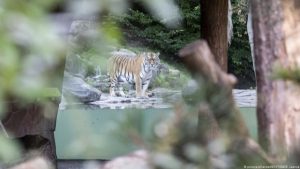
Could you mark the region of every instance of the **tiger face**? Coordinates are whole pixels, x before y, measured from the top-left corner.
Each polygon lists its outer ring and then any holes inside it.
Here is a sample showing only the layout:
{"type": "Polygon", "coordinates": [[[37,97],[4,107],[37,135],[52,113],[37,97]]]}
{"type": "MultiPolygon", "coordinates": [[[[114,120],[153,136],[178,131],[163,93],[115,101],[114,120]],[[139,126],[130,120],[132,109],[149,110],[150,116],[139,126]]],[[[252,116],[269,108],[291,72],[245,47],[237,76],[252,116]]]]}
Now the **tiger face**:
{"type": "Polygon", "coordinates": [[[158,69],[159,65],[160,65],[160,61],[159,57],[160,53],[159,52],[157,53],[149,52],[144,54],[146,59],[144,60],[146,60],[146,64],[148,65],[151,70],[155,70],[158,69]]]}

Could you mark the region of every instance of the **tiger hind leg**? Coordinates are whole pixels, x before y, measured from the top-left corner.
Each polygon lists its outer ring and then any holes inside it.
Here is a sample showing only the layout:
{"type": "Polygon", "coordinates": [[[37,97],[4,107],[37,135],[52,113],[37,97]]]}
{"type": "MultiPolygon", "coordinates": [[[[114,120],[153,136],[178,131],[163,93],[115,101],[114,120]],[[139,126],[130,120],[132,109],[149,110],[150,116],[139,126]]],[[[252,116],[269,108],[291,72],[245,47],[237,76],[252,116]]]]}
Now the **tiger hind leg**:
{"type": "Polygon", "coordinates": [[[116,95],[115,91],[116,83],[117,83],[116,79],[111,79],[110,88],[110,96],[115,97],[116,95]]]}
{"type": "Polygon", "coordinates": [[[135,83],[136,93],[136,97],[138,98],[143,97],[142,94],[142,83],[140,78],[139,75],[136,75],[134,79],[135,79],[135,83]]]}

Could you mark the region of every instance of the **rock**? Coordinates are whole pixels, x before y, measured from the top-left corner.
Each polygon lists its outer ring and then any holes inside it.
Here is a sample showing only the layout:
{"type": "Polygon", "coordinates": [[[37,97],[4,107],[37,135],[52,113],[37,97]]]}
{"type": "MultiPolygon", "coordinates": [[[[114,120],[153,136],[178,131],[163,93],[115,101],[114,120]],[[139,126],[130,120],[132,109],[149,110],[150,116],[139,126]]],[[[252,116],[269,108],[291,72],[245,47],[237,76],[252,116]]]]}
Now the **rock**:
{"type": "Polygon", "coordinates": [[[164,88],[156,88],[153,90],[147,92],[153,93],[153,96],[148,98],[144,97],[136,97],[135,90],[130,90],[126,93],[126,97],[113,97],[106,93],[102,93],[101,98],[99,101],[93,102],[89,104],[93,105],[98,106],[101,108],[119,109],[132,108],[169,108],[173,106],[171,105],[181,99],[181,91],[179,90],[175,90],[164,88]]]}
{"type": "Polygon", "coordinates": [[[244,90],[234,89],[233,91],[233,95],[235,99],[236,103],[238,106],[239,107],[256,107],[257,100],[256,91],[257,90],[244,90]]]}
{"type": "Polygon", "coordinates": [[[76,54],[69,54],[66,58],[66,65],[65,70],[76,76],[78,76],[82,78],[84,78],[86,76],[87,72],[87,66],[81,58],[80,55],[76,54]]]}
{"type": "Polygon", "coordinates": [[[162,63],[157,67],[159,68],[155,71],[156,70],[152,71],[152,76],[151,81],[153,81],[159,74],[166,75],[169,73],[169,69],[167,65],[166,64],[162,64],[162,63]]]}
{"type": "Polygon", "coordinates": [[[89,103],[96,106],[98,106],[101,108],[119,109],[132,108],[170,108],[171,106],[172,105],[166,102],[161,98],[156,97],[152,98],[146,98],[126,97],[112,97],[107,94],[103,93],[100,100],[95,102],[89,103]]]}
{"type": "Polygon", "coordinates": [[[158,72],[164,74],[168,74],[170,71],[169,67],[167,67],[169,66],[165,64],[161,64],[160,63],[158,72]]]}
{"type": "Polygon", "coordinates": [[[73,49],[76,48],[84,48],[88,46],[86,45],[90,45],[97,36],[96,25],[96,23],[90,20],[75,20],[77,21],[73,21],[70,27],[68,40],[69,40],[70,47],[73,49]]]}
{"type": "Polygon", "coordinates": [[[26,102],[24,105],[24,100],[14,96],[14,97],[10,96],[6,101],[4,115],[4,117],[2,117],[1,122],[6,131],[9,131],[9,138],[16,140],[22,148],[22,152],[25,154],[29,153],[29,151],[37,151],[43,156],[55,163],[56,159],[56,153],[54,137],[54,133],[55,128],[58,104],[59,104],[60,98],[56,96],[48,96],[41,99],[36,98],[26,102]]]}
{"type": "Polygon", "coordinates": [[[11,169],[42,169],[40,168],[45,169],[54,169],[54,165],[53,167],[52,164],[44,158],[42,157],[37,157],[28,161],[26,161],[15,166],[10,168],[11,169]]]}
{"type": "Polygon", "coordinates": [[[163,87],[171,88],[175,88],[177,89],[182,87],[183,79],[182,79],[180,71],[176,69],[170,68],[168,65],[164,64],[160,64],[158,70],[152,72],[153,74],[150,85],[150,88],[163,87]]]}
{"type": "Polygon", "coordinates": [[[91,77],[87,77],[86,80],[88,83],[89,84],[95,88],[99,89],[101,92],[105,93],[109,93],[110,82],[109,77],[108,75],[98,75],[91,77]]]}
{"type": "Polygon", "coordinates": [[[131,51],[127,49],[119,49],[117,50],[113,50],[115,51],[111,52],[111,55],[126,56],[130,57],[134,57],[138,55],[132,51],[131,51]]]}
{"type": "Polygon", "coordinates": [[[140,169],[151,169],[152,167],[149,161],[149,152],[148,152],[145,150],[138,150],[134,152],[133,153],[126,156],[122,156],[114,159],[110,161],[103,165],[100,169],[140,169]]]}
{"type": "Polygon", "coordinates": [[[100,99],[101,92],[94,87],[85,82],[83,79],[87,76],[89,67],[93,65],[84,58],[82,58],[80,52],[84,51],[93,46],[93,41],[97,36],[96,26],[95,22],[88,20],[78,20],[73,22],[72,23],[69,32],[68,41],[69,39],[69,49],[68,54],[66,60],[66,66],[63,84],[63,95],[67,103],[71,98],[72,98],[84,103],[96,101],[100,99]]]}
{"type": "Polygon", "coordinates": [[[164,99],[164,101],[167,101],[169,103],[175,103],[179,101],[182,97],[182,94],[180,90],[169,89],[165,88],[156,88],[151,91],[155,97],[159,97],[164,99]]]}
{"type": "Polygon", "coordinates": [[[73,98],[79,101],[84,103],[93,102],[99,100],[100,100],[101,92],[97,89],[88,84],[82,79],[79,77],[74,76],[67,72],[66,71],[64,75],[63,88],[63,95],[64,97],[67,101],[73,98]]]}
{"type": "Polygon", "coordinates": [[[95,27],[96,24],[94,22],[87,20],[79,20],[72,22],[69,32],[68,41],[69,48],[68,53],[66,59],[66,66],[65,70],[74,75],[79,76],[83,78],[87,75],[88,69],[91,65],[86,59],[82,58],[81,53],[81,52],[86,51],[94,45],[94,40],[97,36],[96,30],[95,27]]]}

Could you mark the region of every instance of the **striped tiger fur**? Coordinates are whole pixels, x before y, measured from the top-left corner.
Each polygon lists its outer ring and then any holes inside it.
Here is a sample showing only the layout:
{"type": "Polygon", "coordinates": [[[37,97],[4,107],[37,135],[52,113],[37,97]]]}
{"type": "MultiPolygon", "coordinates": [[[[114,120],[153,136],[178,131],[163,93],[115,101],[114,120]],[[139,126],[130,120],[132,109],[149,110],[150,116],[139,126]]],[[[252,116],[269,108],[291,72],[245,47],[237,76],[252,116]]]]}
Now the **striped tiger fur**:
{"type": "MultiPolygon", "coordinates": [[[[144,52],[135,56],[117,55],[113,55],[109,60],[109,68],[108,72],[110,77],[110,96],[116,96],[115,91],[116,85],[119,85],[119,81],[123,81],[127,82],[131,84],[135,84],[136,92],[136,97],[149,97],[146,95],[146,91],[149,85],[150,81],[152,77],[152,71],[158,69],[160,64],[159,53],[148,52],[144,52]]],[[[124,92],[123,92],[122,88],[118,88],[120,89],[119,93],[121,96],[125,96],[124,92]]]]}

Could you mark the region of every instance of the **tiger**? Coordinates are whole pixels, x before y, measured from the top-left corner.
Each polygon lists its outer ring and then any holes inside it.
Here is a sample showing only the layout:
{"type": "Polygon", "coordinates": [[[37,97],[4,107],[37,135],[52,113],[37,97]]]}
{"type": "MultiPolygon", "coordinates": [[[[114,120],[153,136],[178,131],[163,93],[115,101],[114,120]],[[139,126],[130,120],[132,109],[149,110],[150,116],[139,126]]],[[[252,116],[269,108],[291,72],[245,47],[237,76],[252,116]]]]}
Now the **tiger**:
{"type": "MultiPolygon", "coordinates": [[[[111,56],[109,60],[109,69],[108,71],[110,79],[110,96],[116,96],[115,89],[116,85],[119,85],[119,81],[123,81],[127,82],[131,84],[135,84],[136,97],[148,97],[146,91],[148,88],[150,81],[152,77],[152,73],[157,70],[160,64],[160,60],[159,57],[160,53],[148,52],[144,52],[133,56],[121,55],[116,54],[111,56]]],[[[122,88],[118,88],[120,89],[119,93],[122,97],[126,96],[122,88]]]]}

